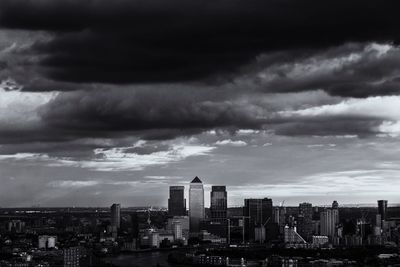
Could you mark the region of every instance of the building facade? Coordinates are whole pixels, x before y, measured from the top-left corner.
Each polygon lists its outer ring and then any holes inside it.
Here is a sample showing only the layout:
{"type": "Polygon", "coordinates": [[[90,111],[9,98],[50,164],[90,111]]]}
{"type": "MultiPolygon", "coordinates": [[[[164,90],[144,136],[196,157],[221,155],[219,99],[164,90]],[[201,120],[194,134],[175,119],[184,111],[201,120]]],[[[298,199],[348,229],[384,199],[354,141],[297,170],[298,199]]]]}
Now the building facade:
{"type": "Polygon", "coordinates": [[[81,252],[80,247],[71,247],[63,250],[64,265],[62,266],[67,267],[78,267],[80,266],[80,262],[81,252]]]}
{"type": "Polygon", "coordinates": [[[199,233],[200,231],[200,224],[202,220],[203,220],[205,216],[204,205],[204,188],[201,180],[196,176],[191,182],[190,184],[189,193],[189,214],[190,232],[193,233],[199,233]]]}
{"type": "Polygon", "coordinates": [[[255,240],[255,231],[256,227],[260,227],[262,226],[266,227],[266,233],[268,236],[268,226],[271,226],[270,222],[273,222],[274,218],[272,217],[273,209],[272,199],[266,198],[262,199],[244,199],[244,208],[243,210],[245,226],[245,236],[246,240],[253,241],[255,240]]]}
{"type": "Polygon", "coordinates": [[[313,214],[313,208],[311,203],[305,203],[305,202],[299,204],[299,213],[297,221],[297,232],[308,242],[310,242],[312,238],[313,230],[312,218],[313,214]]]}
{"type": "Polygon", "coordinates": [[[324,236],[328,236],[331,240],[336,236],[336,227],[339,222],[338,209],[325,209],[327,210],[321,212],[320,215],[320,234],[324,236]]]}
{"type": "Polygon", "coordinates": [[[120,204],[113,204],[110,209],[111,209],[111,227],[114,228],[119,229],[120,227],[120,219],[121,217],[120,212],[121,208],[120,204]]]}
{"type": "Polygon", "coordinates": [[[186,200],[184,197],[184,190],[185,190],[184,186],[170,186],[169,190],[168,209],[168,214],[171,216],[185,216],[186,214],[186,200]]]}
{"type": "Polygon", "coordinates": [[[378,200],[378,214],[382,215],[381,216],[381,220],[386,221],[387,219],[387,209],[388,201],[386,200],[378,200]]]}
{"type": "Polygon", "coordinates": [[[227,195],[226,186],[212,186],[212,190],[210,194],[210,205],[211,219],[226,219],[227,217],[227,195]]]}

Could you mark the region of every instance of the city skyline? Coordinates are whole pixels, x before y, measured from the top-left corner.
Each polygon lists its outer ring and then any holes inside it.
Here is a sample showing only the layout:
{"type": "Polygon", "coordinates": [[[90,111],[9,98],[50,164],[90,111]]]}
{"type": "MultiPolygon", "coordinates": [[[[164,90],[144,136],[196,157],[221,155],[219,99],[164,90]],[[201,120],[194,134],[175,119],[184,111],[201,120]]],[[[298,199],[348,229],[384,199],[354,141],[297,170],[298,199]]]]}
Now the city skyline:
{"type": "Polygon", "coordinates": [[[0,181],[0,207],[43,206],[107,206],[115,202],[130,206],[167,206],[168,185],[188,185],[190,177],[204,177],[206,194],[212,185],[226,185],[229,192],[229,206],[241,205],[243,199],[251,196],[258,198],[267,197],[293,205],[304,201],[319,205],[328,205],[334,200],[347,204],[375,203],[376,199],[386,199],[391,203],[400,203],[400,159],[400,60],[398,3],[394,1],[363,0],[337,1],[269,1],[223,0],[219,1],[151,0],[90,1],[68,0],[1,0],[0,5],[0,181]]]}
{"type": "Polygon", "coordinates": [[[0,266],[19,267],[77,267],[242,266],[397,266],[400,262],[400,33],[399,0],[82,0],[0,0],[0,266]]]}
{"type": "MultiPolygon", "coordinates": [[[[376,206],[377,202],[380,210],[379,202],[386,202],[386,206],[393,207],[400,205],[400,203],[394,203],[387,200],[376,199],[375,202],[353,203],[344,203],[340,202],[340,199],[329,199],[331,198],[324,199],[324,203],[314,203],[305,199],[299,199],[299,202],[288,199],[284,199],[277,197],[279,198],[274,198],[274,207],[280,207],[283,205],[290,207],[294,207],[298,205],[309,204],[313,205],[316,207],[330,207],[337,204],[339,200],[341,206],[346,207],[372,207],[376,206]]],[[[166,208],[168,211],[171,195],[172,194],[176,195],[175,190],[182,191],[182,193],[178,193],[178,200],[183,192],[183,205],[185,211],[189,211],[190,187],[191,182],[189,182],[179,185],[164,185],[167,190],[166,197],[168,198],[164,200],[165,204],[161,204],[147,203],[143,205],[130,205],[126,203],[114,204],[111,206],[118,205],[119,209],[124,208],[148,207],[166,208]]],[[[214,187],[218,190],[225,189],[227,208],[232,208],[243,207],[243,201],[247,199],[267,199],[271,197],[267,194],[263,194],[253,197],[244,195],[240,197],[234,202],[231,201],[231,197],[227,197],[229,189],[229,186],[223,185],[205,184],[201,181],[203,188],[204,208],[211,209],[212,190],[214,187]]],[[[0,206],[0,208],[49,208],[68,207],[79,208],[92,207],[107,208],[108,202],[103,206],[89,206],[81,205],[61,206],[53,205],[46,206],[38,205],[16,206],[0,206]]],[[[178,214],[170,214],[173,216],[182,216],[183,212],[178,214]]],[[[193,179],[200,179],[197,176],[193,179]]],[[[171,204],[173,205],[177,203],[171,204]]]]}

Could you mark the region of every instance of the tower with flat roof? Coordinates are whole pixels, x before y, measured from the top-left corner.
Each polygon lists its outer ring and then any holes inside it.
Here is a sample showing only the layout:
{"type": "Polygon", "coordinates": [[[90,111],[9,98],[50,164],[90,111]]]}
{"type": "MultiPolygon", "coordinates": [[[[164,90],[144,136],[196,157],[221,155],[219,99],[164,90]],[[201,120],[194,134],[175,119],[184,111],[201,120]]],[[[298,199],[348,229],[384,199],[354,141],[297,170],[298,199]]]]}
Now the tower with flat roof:
{"type": "Polygon", "coordinates": [[[378,214],[381,215],[381,220],[386,221],[387,219],[387,209],[388,201],[386,200],[378,200],[378,214]]]}
{"type": "Polygon", "coordinates": [[[120,204],[113,204],[110,209],[111,209],[111,226],[116,229],[119,229],[120,227],[120,211],[121,207],[120,204]]]}
{"type": "Polygon", "coordinates": [[[211,219],[226,219],[227,217],[227,195],[226,186],[212,186],[212,190],[210,194],[210,205],[211,219]]]}
{"type": "Polygon", "coordinates": [[[184,197],[184,186],[170,186],[169,190],[168,209],[168,214],[171,216],[185,216],[186,214],[186,200],[184,197]]]}

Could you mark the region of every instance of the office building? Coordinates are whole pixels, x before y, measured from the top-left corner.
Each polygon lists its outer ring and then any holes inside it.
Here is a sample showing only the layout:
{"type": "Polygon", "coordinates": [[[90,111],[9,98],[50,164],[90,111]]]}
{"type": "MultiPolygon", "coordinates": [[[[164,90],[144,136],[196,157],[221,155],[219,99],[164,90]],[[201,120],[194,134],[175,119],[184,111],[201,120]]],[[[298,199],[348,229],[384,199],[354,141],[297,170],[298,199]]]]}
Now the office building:
{"type": "Polygon", "coordinates": [[[177,240],[182,240],[183,238],[182,226],[180,222],[178,221],[174,223],[173,224],[173,229],[174,239],[177,240]]]}
{"type": "Polygon", "coordinates": [[[25,222],[20,220],[12,220],[7,223],[7,229],[9,232],[22,233],[25,231],[25,222]]]}
{"type": "Polygon", "coordinates": [[[184,186],[170,186],[169,190],[168,209],[168,214],[171,216],[185,216],[186,214],[186,200],[184,197],[184,186]]]}
{"type": "Polygon", "coordinates": [[[284,228],[286,224],[286,208],[282,206],[280,206],[274,208],[274,223],[278,226],[278,230],[281,235],[284,231],[284,228]]]}
{"type": "Polygon", "coordinates": [[[329,238],[326,236],[312,236],[312,243],[313,247],[319,247],[327,245],[329,242],[329,238]]]}
{"type": "Polygon", "coordinates": [[[184,242],[184,244],[186,244],[189,238],[189,217],[187,216],[174,216],[173,218],[169,218],[168,221],[167,226],[167,230],[169,230],[173,231],[175,239],[175,241],[180,240],[184,242]]]}
{"type": "Polygon", "coordinates": [[[201,180],[196,176],[191,182],[190,184],[189,193],[189,212],[190,232],[193,233],[199,233],[200,229],[200,223],[204,218],[204,190],[203,185],[201,180]]]}
{"type": "Polygon", "coordinates": [[[201,224],[201,230],[205,230],[211,234],[220,237],[226,238],[228,230],[227,219],[227,197],[226,186],[212,186],[212,189],[210,193],[210,211],[209,220],[203,221],[201,224]]]}
{"type": "Polygon", "coordinates": [[[328,236],[331,240],[336,236],[336,227],[339,222],[338,219],[338,210],[336,209],[325,209],[327,210],[321,212],[320,215],[320,234],[324,236],[328,236]]]}
{"type": "Polygon", "coordinates": [[[312,238],[313,228],[312,220],[313,212],[313,208],[311,203],[300,203],[299,206],[299,214],[297,220],[297,231],[306,241],[310,242],[312,238]]]}
{"type": "Polygon", "coordinates": [[[378,214],[381,215],[381,219],[384,221],[388,220],[387,219],[387,207],[388,201],[386,200],[378,200],[378,214]]]}
{"type": "Polygon", "coordinates": [[[111,207],[111,227],[114,229],[119,229],[120,227],[120,208],[121,210],[120,204],[113,204],[111,207]]]}
{"type": "Polygon", "coordinates": [[[64,265],[62,266],[67,267],[79,267],[80,265],[80,263],[81,251],[79,247],[71,247],[63,250],[64,265]]]}
{"type": "Polygon", "coordinates": [[[210,205],[211,219],[226,219],[227,217],[227,197],[226,186],[212,186],[212,190],[210,194],[210,205]]]}
{"type": "Polygon", "coordinates": [[[56,244],[57,238],[56,236],[40,235],[39,237],[38,235],[38,248],[41,249],[50,249],[55,248],[56,244]]]}
{"type": "Polygon", "coordinates": [[[159,233],[155,229],[149,228],[150,229],[145,229],[141,230],[139,236],[140,240],[140,244],[142,248],[158,248],[159,246],[159,233]]]}
{"type": "Polygon", "coordinates": [[[255,241],[255,229],[262,226],[267,228],[266,233],[268,236],[268,230],[269,222],[273,222],[272,212],[273,210],[272,203],[272,199],[266,198],[262,199],[244,199],[244,207],[243,211],[245,224],[245,235],[247,240],[251,241],[255,241]]]}

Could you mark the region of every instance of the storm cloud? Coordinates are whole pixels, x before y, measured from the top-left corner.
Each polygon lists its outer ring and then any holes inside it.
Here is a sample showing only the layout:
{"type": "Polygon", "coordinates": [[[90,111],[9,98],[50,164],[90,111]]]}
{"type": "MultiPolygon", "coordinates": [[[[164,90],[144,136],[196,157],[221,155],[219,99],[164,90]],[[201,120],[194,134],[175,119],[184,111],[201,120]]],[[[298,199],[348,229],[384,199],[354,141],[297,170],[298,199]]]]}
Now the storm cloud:
{"type": "Polygon", "coordinates": [[[196,1],[174,0],[169,1],[153,0],[1,0],[0,5],[0,161],[2,184],[0,202],[6,205],[40,203],[55,205],[68,205],[78,189],[80,204],[107,205],[110,200],[136,204],[154,203],[163,205],[168,191],[163,191],[170,183],[185,184],[187,177],[198,175],[211,183],[227,184],[235,203],[240,205],[244,195],[265,197],[266,192],[283,199],[310,196],[319,202],[330,193],[350,202],[354,199],[368,200],[386,189],[395,201],[394,188],[387,188],[388,181],[394,185],[399,172],[398,147],[400,132],[400,45],[399,1],[357,0],[342,1],[294,0],[200,0],[196,1]],[[148,194],[149,190],[166,193],[158,195],[148,194]],[[354,189],[360,190],[360,195],[354,196],[354,189]],[[382,181],[377,188],[373,181],[382,181]]]}
{"type": "Polygon", "coordinates": [[[0,26],[12,29],[39,30],[50,32],[52,37],[35,43],[31,49],[41,55],[39,62],[40,72],[51,80],[79,83],[91,82],[108,83],[144,83],[167,82],[228,79],[244,65],[253,62],[257,55],[279,50],[300,50],[321,49],[349,42],[382,42],[397,43],[400,37],[398,31],[400,21],[396,12],[400,5],[397,1],[359,0],[345,1],[290,0],[246,1],[242,0],[198,1],[184,1],[180,0],[166,1],[153,0],[149,1],[104,1],[100,0],[90,1],[64,0],[56,1],[5,0],[0,3],[0,26]]]}

